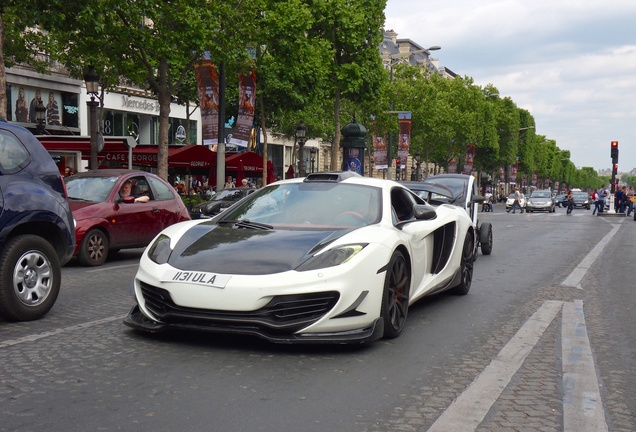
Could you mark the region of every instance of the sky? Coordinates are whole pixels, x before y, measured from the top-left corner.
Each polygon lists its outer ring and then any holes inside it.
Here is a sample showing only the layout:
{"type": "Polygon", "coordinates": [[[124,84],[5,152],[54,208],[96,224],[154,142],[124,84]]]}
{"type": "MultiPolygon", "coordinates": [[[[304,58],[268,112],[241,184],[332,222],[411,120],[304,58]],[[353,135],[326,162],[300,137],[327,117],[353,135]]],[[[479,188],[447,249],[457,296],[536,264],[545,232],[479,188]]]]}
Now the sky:
{"type": "Polygon", "coordinates": [[[501,97],[510,97],[517,106],[530,112],[536,123],[535,133],[555,141],[559,149],[571,151],[570,159],[577,167],[611,168],[610,141],[619,141],[619,171],[626,173],[636,168],[636,0],[573,1],[565,0],[387,0],[385,29],[396,31],[398,39],[409,39],[425,48],[439,44],[441,50],[432,52],[432,57],[439,60],[439,66],[446,67],[460,76],[472,77],[476,85],[483,87],[492,83],[499,91],[501,97]]]}

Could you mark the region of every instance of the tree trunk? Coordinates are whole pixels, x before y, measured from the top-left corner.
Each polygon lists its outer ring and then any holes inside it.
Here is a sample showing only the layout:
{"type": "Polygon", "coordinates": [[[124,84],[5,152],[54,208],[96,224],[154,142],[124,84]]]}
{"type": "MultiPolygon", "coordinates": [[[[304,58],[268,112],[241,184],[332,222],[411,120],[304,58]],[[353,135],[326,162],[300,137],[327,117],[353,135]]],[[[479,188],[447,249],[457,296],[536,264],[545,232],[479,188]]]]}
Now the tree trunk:
{"type": "Polygon", "coordinates": [[[168,179],[168,132],[171,96],[167,81],[167,73],[168,67],[166,58],[161,58],[159,65],[159,87],[157,92],[159,104],[159,113],[160,117],[159,132],[158,151],[157,156],[158,160],[157,165],[157,175],[167,181],[168,179]]]}

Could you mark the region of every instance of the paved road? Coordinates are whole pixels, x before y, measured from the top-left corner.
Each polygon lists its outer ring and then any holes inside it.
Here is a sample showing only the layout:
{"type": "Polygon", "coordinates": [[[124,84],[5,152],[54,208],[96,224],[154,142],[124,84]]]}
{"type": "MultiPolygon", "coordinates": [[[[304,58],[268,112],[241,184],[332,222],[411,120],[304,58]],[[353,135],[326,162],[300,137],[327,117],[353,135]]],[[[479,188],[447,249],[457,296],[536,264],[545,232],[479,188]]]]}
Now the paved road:
{"type": "Polygon", "coordinates": [[[631,265],[636,237],[636,221],[623,218],[598,218],[583,210],[566,217],[562,208],[554,214],[505,214],[498,205],[495,212],[479,215],[494,224],[495,244],[492,256],[478,256],[471,294],[461,297],[443,294],[420,302],[411,308],[406,330],[400,338],[364,346],[279,346],[251,338],[178,333],[155,337],[133,332],[120,323],[132,303],[129,292],[140,250],[122,253],[102,267],[88,270],[72,263],[64,269],[63,294],[47,318],[33,323],[0,323],[0,431],[182,430],[265,431],[501,431],[534,430],[547,431],[634,431],[636,372],[632,362],[636,350],[631,265]]]}

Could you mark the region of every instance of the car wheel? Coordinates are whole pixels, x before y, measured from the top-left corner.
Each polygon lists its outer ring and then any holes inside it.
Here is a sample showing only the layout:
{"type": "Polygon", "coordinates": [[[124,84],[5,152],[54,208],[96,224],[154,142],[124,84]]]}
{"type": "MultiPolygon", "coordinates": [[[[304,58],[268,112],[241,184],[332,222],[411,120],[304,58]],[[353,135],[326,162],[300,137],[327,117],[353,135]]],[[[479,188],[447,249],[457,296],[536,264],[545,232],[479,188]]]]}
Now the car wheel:
{"type": "Polygon", "coordinates": [[[389,263],[385,280],[381,310],[381,316],[384,322],[384,338],[395,338],[399,336],[405,326],[408,310],[409,296],[411,277],[409,269],[404,255],[399,251],[395,251],[389,263]]]}
{"type": "Polygon", "coordinates": [[[479,239],[481,247],[481,250],[484,255],[490,255],[492,251],[493,238],[492,237],[492,227],[490,223],[485,222],[481,224],[479,231],[479,239]]]}
{"type": "Polygon", "coordinates": [[[37,319],[43,316],[52,308],[59,294],[61,281],[61,266],[55,250],[46,240],[34,235],[22,235],[12,239],[6,243],[0,259],[0,317],[10,321],[28,321],[37,319]]]}
{"type": "Polygon", "coordinates": [[[460,284],[453,288],[453,292],[460,295],[464,295],[469,292],[472,282],[474,263],[474,239],[472,233],[468,232],[466,236],[463,247],[460,268],[461,266],[461,279],[460,284]]]}
{"type": "Polygon", "coordinates": [[[84,266],[98,266],[105,263],[108,253],[108,240],[104,232],[98,229],[92,229],[87,233],[82,242],[78,256],[79,263],[84,266]]]}

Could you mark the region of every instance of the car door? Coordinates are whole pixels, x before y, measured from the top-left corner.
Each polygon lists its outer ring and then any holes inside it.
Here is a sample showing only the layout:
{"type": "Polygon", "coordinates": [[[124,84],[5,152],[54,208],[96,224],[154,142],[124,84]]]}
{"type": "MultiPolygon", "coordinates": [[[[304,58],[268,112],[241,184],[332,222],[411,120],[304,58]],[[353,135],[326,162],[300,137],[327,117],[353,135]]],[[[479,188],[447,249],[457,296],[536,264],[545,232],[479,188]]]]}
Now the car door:
{"type": "MultiPolygon", "coordinates": [[[[111,234],[111,247],[121,247],[144,246],[148,244],[156,234],[160,232],[163,228],[159,209],[150,189],[148,180],[146,176],[141,175],[127,178],[133,182],[133,189],[139,189],[136,195],[143,194],[150,196],[150,200],[146,203],[142,202],[126,203],[119,201],[119,195],[116,191],[116,205],[115,219],[113,219],[111,234]]],[[[116,188],[117,192],[123,183],[124,179],[121,179],[116,188]]]]}
{"type": "Polygon", "coordinates": [[[181,198],[175,193],[173,188],[159,179],[149,175],[148,179],[152,195],[151,202],[153,202],[156,209],[156,213],[157,222],[160,228],[158,232],[171,225],[180,221],[180,215],[178,211],[178,207],[181,202],[181,198]]]}

